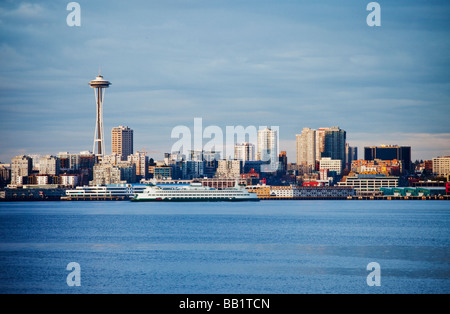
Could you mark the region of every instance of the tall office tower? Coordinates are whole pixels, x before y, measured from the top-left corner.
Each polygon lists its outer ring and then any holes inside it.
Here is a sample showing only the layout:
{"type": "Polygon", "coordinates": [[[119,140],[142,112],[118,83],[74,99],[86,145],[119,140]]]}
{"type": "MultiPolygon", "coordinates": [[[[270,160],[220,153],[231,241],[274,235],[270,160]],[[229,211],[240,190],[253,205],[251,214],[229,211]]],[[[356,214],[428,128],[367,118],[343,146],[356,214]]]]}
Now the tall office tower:
{"type": "Polygon", "coordinates": [[[244,142],[246,143],[236,144],[235,147],[234,154],[234,158],[235,160],[248,161],[254,161],[255,159],[255,153],[254,144],[248,143],[244,142]]]}
{"type": "Polygon", "coordinates": [[[321,160],[321,158],[325,157],[329,157],[335,160],[337,159],[341,160],[343,168],[345,166],[345,162],[346,152],[345,148],[346,140],[346,131],[342,130],[338,127],[332,127],[330,128],[321,128],[316,131],[316,156],[317,160],[321,160]]]}
{"type": "Polygon", "coordinates": [[[288,162],[287,157],[287,152],[282,150],[278,157],[279,164],[279,168],[278,170],[282,172],[284,175],[285,173],[286,175],[288,162]]]}
{"type": "Polygon", "coordinates": [[[315,130],[308,128],[304,128],[301,134],[297,135],[297,164],[306,164],[310,166],[315,167],[320,160],[324,157],[328,157],[334,160],[341,160],[343,168],[345,167],[346,159],[346,132],[338,127],[333,127],[331,128],[322,128],[315,130]]]}
{"type": "Polygon", "coordinates": [[[411,171],[411,146],[385,145],[381,145],[383,146],[364,147],[364,160],[373,160],[377,159],[384,160],[401,160],[405,171],[411,171]]]}
{"type": "Polygon", "coordinates": [[[257,144],[257,157],[256,155],[258,161],[270,161],[270,167],[265,169],[268,171],[276,171],[278,166],[278,133],[276,130],[272,130],[268,128],[258,131],[257,144]]]}
{"type": "Polygon", "coordinates": [[[89,83],[90,86],[95,89],[96,105],[97,105],[96,116],[96,124],[94,141],[93,152],[98,156],[103,156],[105,153],[104,135],[103,122],[103,111],[104,89],[110,87],[108,86],[112,84],[108,81],[104,80],[100,73],[94,80],[89,83]],[[97,153],[96,150],[96,145],[97,147],[97,153]]]}
{"type": "Polygon", "coordinates": [[[111,135],[112,141],[112,153],[120,156],[123,161],[127,160],[128,156],[133,154],[133,130],[126,126],[120,126],[112,129],[111,135]]]}
{"type": "Polygon", "coordinates": [[[312,129],[308,128],[304,128],[301,134],[296,134],[297,140],[297,165],[305,164],[310,166],[314,168],[317,160],[316,153],[316,131],[312,129]]]}
{"type": "Polygon", "coordinates": [[[32,158],[28,156],[20,155],[22,156],[17,156],[11,159],[11,184],[16,185],[22,185],[24,182],[23,178],[25,177],[26,178],[31,174],[32,170],[32,158]]]}
{"type": "Polygon", "coordinates": [[[60,161],[58,157],[52,156],[48,155],[50,156],[45,156],[40,158],[39,164],[40,164],[39,170],[39,174],[44,175],[49,175],[58,176],[60,172],[60,161]]]}
{"type": "Polygon", "coordinates": [[[357,147],[351,147],[347,142],[346,144],[346,149],[345,168],[349,170],[351,169],[352,160],[353,161],[358,160],[358,151],[357,147]]]}

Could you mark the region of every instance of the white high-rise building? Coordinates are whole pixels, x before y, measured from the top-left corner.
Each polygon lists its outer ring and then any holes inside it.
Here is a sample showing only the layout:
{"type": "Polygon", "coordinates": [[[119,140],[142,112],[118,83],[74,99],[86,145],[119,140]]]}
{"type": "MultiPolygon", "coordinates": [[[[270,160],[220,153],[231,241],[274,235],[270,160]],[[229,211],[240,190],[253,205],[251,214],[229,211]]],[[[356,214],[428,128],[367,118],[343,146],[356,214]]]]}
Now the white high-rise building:
{"type": "Polygon", "coordinates": [[[235,160],[246,161],[254,161],[255,159],[255,148],[254,144],[248,143],[243,143],[239,144],[236,144],[234,154],[235,154],[234,158],[235,160]]]}
{"type": "Polygon", "coordinates": [[[256,159],[259,161],[270,161],[274,166],[278,164],[278,133],[276,130],[272,130],[268,128],[258,131],[257,148],[257,154],[256,159]]]}
{"type": "Polygon", "coordinates": [[[316,131],[312,129],[308,128],[304,128],[301,134],[297,135],[297,165],[305,164],[314,167],[317,159],[316,152],[316,131]]]}

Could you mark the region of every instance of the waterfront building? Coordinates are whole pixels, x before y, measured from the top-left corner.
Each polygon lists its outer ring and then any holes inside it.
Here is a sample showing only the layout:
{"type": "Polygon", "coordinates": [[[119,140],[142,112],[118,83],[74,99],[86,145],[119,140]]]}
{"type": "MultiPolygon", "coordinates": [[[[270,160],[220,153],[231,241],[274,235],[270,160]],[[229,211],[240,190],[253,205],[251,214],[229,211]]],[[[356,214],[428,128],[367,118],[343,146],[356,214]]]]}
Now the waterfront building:
{"type": "Polygon", "coordinates": [[[116,154],[120,156],[122,161],[126,161],[129,155],[133,154],[133,130],[126,126],[119,126],[113,128],[111,132],[112,148],[112,154],[116,154]]]}
{"type": "Polygon", "coordinates": [[[450,173],[450,156],[445,156],[447,157],[439,157],[433,158],[432,163],[433,171],[434,175],[438,176],[442,176],[444,177],[449,175],[450,173]]]}
{"type": "Polygon", "coordinates": [[[238,183],[238,185],[245,185],[243,186],[251,185],[251,179],[247,178],[226,178],[220,177],[222,178],[205,178],[199,179],[199,182],[201,182],[203,186],[212,187],[212,188],[221,189],[234,187],[236,184],[236,180],[238,183]]]}
{"type": "Polygon", "coordinates": [[[384,175],[372,174],[359,174],[351,176],[345,177],[342,181],[338,183],[338,186],[343,187],[350,187],[354,188],[357,194],[373,194],[379,192],[381,188],[391,188],[398,187],[399,177],[389,177],[384,175]]]}
{"type": "Polygon", "coordinates": [[[377,159],[384,160],[401,160],[405,171],[411,171],[411,146],[386,145],[378,146],[364,147],[364,160],[373,160],[377,159]]]}
{"type": "Polygon", "coordinates": [[[259,198],[266,199],[284,199],[307,198],[343,198],[355,195],[355,190],[351,187],[338,187],[306,186],[275,186],[257,185],[255,186],[248,186],[246,187],[249,192],[252,192],[257,194],[259,198]]]}

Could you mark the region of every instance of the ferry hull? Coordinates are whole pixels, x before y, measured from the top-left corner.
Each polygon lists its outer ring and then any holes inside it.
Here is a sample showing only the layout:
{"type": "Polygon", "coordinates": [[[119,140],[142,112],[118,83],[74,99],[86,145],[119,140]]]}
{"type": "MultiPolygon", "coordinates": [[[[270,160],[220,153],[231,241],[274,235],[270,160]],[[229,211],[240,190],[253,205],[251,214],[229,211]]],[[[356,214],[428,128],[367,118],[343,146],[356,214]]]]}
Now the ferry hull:
{"type": "Polygon", "coordinates": [[[132,198],[131,201],[134,202],[250,202],[248,201],[258,202],[260,198],[240,199],[218,198],[194,198],[196,199],[190,198],[179,198],[173,199],[175,198],[169,199],[168,198],[158,199],[144,198],[140,199],[132,198]]]}

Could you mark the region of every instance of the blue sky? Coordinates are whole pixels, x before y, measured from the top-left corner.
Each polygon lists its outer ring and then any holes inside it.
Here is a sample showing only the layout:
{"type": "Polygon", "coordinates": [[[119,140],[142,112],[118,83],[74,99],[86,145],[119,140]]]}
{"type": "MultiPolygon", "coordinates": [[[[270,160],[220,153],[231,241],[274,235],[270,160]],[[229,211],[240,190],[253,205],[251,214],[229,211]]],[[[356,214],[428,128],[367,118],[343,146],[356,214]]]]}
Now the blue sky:
{"type": "MultiPolygon", "coordinates": [[[[232,126],[280,126],[281,149],[288,152],[289,161],[295,162],[295,136],[305,127],[315,128],[337,126],[347,131],[347,142],[360,148],[360,159],[364,145],[395,144],[412,146],[412,159],[426,159],[450,153],[450,2],[423,0],[377,1],[381,6],[381,27],[369,27],[366,23],[368,0],[310,0],[306,1],[264,0],[158,0],[112,1],[100,0],[78,1],[81,7],[81,27],[69,27],[66,23],[68,1],[23,1],[1,0],[0,5],[0,161],[8,163],[13,156],[20,154],[56,154],[63,151],[76,152],[92,149],[95,126],[95,109],[94,92],[88,85],[102,67],[103,76],[112,83],[105,96],[104,117],[106,144],[110,153],[110,128],[124,124],[135,130],[135,150],[168,152],[176,141],[169,136],[176,125],[193,126],[194,117],[203,117],[203,125],[232,126]]],[[[162,155],[154,152],[157,159],[162,155]]]]}

